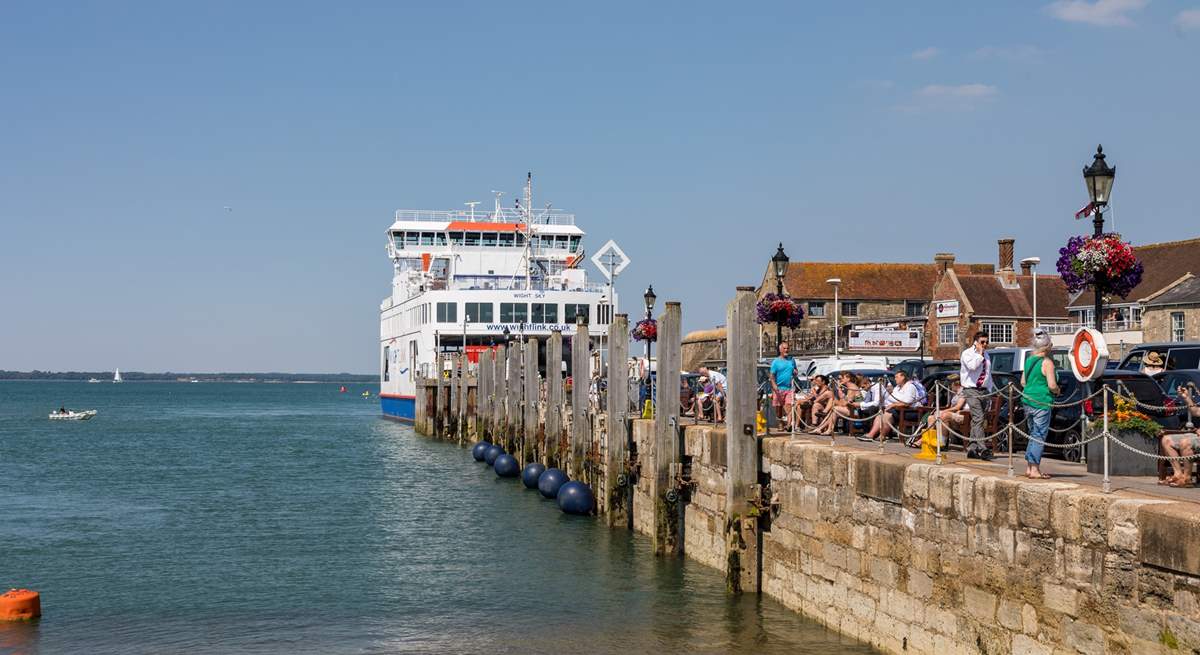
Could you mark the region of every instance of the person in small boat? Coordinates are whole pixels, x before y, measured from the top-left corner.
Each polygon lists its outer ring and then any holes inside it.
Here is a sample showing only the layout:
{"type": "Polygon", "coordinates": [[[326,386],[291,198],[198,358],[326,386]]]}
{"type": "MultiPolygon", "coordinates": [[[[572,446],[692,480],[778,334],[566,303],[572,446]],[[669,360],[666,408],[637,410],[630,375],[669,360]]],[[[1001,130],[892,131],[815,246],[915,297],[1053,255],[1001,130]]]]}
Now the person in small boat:
{"type": "Polygon", "coordinates": [[[63,414],[64,415],[70,412],[64,407],[60,407],[58,411],[59,414],[63,414]]]}

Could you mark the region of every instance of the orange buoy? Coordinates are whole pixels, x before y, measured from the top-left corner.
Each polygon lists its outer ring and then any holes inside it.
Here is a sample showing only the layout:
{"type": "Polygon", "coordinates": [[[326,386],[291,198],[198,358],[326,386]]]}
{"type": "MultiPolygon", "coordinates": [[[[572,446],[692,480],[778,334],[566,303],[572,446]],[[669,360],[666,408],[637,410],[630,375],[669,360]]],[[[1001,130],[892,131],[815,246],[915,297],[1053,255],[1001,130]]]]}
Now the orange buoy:
{"type": "Polygon", "coordinates": [[[41,616],[40,596],[38,592],[26,589],[12,589],[0,595],[0,621],[19,621],[36,619],[41,616]]]}

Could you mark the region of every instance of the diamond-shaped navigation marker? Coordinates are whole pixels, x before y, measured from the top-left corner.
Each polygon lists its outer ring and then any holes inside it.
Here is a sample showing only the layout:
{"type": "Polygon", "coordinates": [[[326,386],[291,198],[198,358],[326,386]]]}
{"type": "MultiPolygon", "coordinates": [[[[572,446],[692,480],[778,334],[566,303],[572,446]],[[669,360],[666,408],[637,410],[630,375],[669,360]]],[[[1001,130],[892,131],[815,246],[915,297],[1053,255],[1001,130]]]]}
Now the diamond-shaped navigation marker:
{"type": "Polygon", "coordinates": [[[611,281],[611,276],[619,275],[629,264],[630,260],[616,243],[611,239],[591,257],[591,261],[595,264],[602,274],[611,281]]]}

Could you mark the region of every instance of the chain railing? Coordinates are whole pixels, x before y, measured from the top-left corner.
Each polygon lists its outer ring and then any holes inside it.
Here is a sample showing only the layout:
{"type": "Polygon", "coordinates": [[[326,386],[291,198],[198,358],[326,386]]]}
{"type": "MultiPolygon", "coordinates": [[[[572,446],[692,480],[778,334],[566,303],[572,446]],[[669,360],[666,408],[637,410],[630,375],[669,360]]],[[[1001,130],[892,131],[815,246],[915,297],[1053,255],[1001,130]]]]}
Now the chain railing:
{"type": "MultiPolygon", "coordinates": [[[[953,435],[965,444],[992,443],[999,439],[1006,439],[1008,447],[1008,477],[1015,477],[1013,462],[1016,435],[1045,447],[1067,450],[1079,449],[1081,463],[1086,463],[1086,445],[1096,441],[1103,441],[1102,488],[1104,493],[1111,493],[1110,458],[1110,441],[1134,454],[1159,462],[1182,463],[1200,459],[1200,451],[1172,456],[1148,452],[1114,437],[1110,423],[1110,399],[1121,398],[1142,409],[1159,413],[1177,413],[1181,409],[1172,405],[1156,405],[1139,400],[1120,380],[1116,391],[1106,384],[1075,400],[1063,402],[1036,401],[1039,406],[1048,404],[1052,409],[1081,408],[1079,417],[1068,426],[1059,428],[1048,427],[1048,432],[1061,434],[1078,432],[1079,436],[1071,441],[1055,442],[1036,437],[1020,427],[1015,418],[1015,400],[1033,400],[1012,382],[978,396],[982,399],[1003,395],[1007,403],[1006,424],[993,433],[978,437],[960,433],[943,419],[942,393],[951,391],[942,381],[937,381],[928,392],[934,403],[930,417],[920,421],[912,432],[905,432],[897,425],[888,425],[887,429],[896,433],[902,441],[912,439],[930,429],[935,431],[935,462],[943,464],[943,442],[953,435]],[[1098,432],[1082,406],[1098,397],[1102,399],[1098,432]]],[[[886,387],[879,383],[868,389],[880,388],[878,403],[871,414],[855,416],[840,416],[847,421],[874,421],[887,410],[887,401],[904,402],[886,387]]],[[[807,431],[821,426],[807,422],[798,400],[791,406],[791,434],[795,437],[797,424],[807,431]]],[[[1186,409],[1189,415],[1188,430],[1192,430],[1190,415],[1196,405],[1189,403],[1186,409]]],[[[882,453],[887,438],[880,436],[879,448],[882,453]]],[[[830,445],[835,447],[836,441],[831,431],[830,445]]],[[[906,404],[902,411],[911,408],[906,404]]]]}

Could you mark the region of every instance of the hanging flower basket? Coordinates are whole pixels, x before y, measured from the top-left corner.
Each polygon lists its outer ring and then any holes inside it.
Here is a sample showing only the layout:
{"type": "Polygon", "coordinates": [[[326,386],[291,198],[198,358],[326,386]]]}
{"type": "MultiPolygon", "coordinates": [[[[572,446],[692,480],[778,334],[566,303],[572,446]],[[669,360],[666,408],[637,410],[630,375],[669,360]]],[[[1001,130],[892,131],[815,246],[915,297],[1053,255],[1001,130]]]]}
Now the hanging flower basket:
{"type": "Polygon", "coordinates": [[[631,335],[634,340],[648,342],[655,342],[657,339],[657,324],[656,319],[648,318],[639,321],[631,332],[631,335]]]}
{"type": "Polygon", "coordinates": [[[801,325],[804,314],[799,302],[787,296],[771,293],[767,293],[757,304],[757,320],[758,324],[777,323],[790,328],[795,328],[801,325]]]}
{"type": "Polygon", "coordinates": [[[1143,267],[1129,243],[1122,241],[1119,234],[1110,233],[1095,237],[1071,237],[1065,247],[1061,248],[1057,268],[1068,290],[1075,293],[1091,288],[1124,298],[1142,281],[1143,267]]]}

